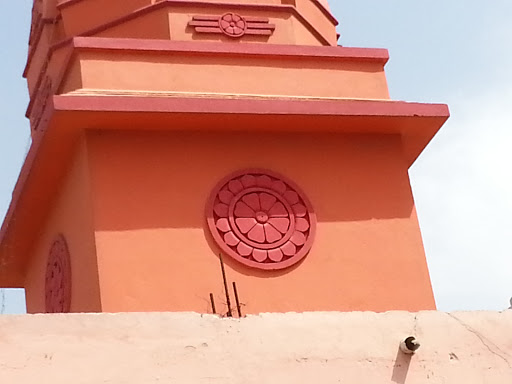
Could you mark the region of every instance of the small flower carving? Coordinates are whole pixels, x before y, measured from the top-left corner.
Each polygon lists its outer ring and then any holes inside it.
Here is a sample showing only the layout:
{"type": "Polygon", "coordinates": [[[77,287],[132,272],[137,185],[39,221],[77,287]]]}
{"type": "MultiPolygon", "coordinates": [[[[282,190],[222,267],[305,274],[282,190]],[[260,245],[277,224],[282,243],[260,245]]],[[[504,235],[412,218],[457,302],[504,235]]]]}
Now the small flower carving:
{"type": "Polygon", "coordinates": [[[311,206],[303,194],[290,182],[268,171],[245,171],[229,178],[214,190],[210,199],[208,218],[210,229],[219,246],[229,255],[249,266],[265,269],[278,269],[285,268],[299,261],[309,252],[313,241],[316,222],[311,206]]]}
{"type": "Polygon", "coordinates": [[[219,21],[219,25],[222,32],[227,35],[231,37],[240,37],[244,35],[246,31],[247,27],[247,23],[245,19],[241,16],[237,14],[233,13],[227,13],[220,17],[219,21]]]}

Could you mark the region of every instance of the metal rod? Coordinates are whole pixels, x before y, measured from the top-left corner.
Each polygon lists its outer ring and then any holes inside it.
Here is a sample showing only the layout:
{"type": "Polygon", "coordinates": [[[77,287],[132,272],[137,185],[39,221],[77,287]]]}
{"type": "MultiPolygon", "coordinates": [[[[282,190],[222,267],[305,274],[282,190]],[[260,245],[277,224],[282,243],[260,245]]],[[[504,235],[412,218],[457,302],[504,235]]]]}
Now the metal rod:
{"type": "Polygon", "coordinates": [[[227,317],[232,317],[231,304],[228,287],[227,281],[224,264],[223,261],[222,254],[219,254],[219,256],[221,267],[222,274],[224,287],[225,291],[227,306],[228,308],[227,317]]]}
{"type": "Polygon", "coordinates": [[[236,303],[237,307],[238,316],[241,318],[242,316],[241,307],[237,290],[236,282],[233,282],[233,287],[235,298],[236,303]]]}
{"type": "Polygon", "coordinates": [[[213,314],[216,314],[216,310],[214,298],[213,293],[210,293],[210,298],[212,310],[213,314]]]}

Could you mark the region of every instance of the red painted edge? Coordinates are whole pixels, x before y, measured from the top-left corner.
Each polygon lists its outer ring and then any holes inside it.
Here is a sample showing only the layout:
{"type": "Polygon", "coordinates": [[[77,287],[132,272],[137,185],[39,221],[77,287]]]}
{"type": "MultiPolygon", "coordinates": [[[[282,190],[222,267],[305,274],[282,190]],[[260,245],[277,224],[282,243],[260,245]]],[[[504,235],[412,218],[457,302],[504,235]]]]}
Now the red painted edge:
{"type": "Polygon", "coordinates": [[[43,18],[40,23],[34,35],[33,40],[29,45],[29,51],[27,57],[27,62],[24,69],[23,77],[26,77],[35,51],[36,51],[38,45],[43,34],[44,28],[48,25],[54,24],[61,19],[60,15],[54,18],[43,18]]]}
{"type": "Polygon", "coordinates": [[[57,4],[56,7],[59,10],[67,7],[80,2],[84,0],[66,0],[68,1],[63,1],[57,4]]]}
{"type": "Polygon", "coordinates": [[[169,52],[175,53],[179,52],[191,54],[217,54],[259,56],[328,58],[344,60],[369,61],[384,64],[389,60],[389,54],[387,49],[373,48],[359,48],[332,46],[309,46],[289,45],[221,43],[215,42],[199,44],[195,42],[181,41],[116,38],[83,37],[74,37],[73,46],[78,49],[87,50],[121,50],[136,51],[169,52]]]}
{"type": "Polygon", "coordinates": [[[449,110],[446,104],[437,104],[413,103],[399,101],[334,100],[313,100],[309,101],[297,100],[270,100],[234,99],[180,98],[114,96],[53,96],[53,103],[56,111],[87,111],[110,112],[151,112],[217,114],[262,114],[285,115],[374,116],[397,117],[449,117],[449,110]]]}
{"type": "MultiPolygon", "coordinates": [[[[60,70],[58,74],[54,80],[54,85],[52,90],[54,93],[58,93],[63,79],[70,69],[69,64],[72,60],[75,54],[74,50],[70,50],[64,60],[64,64],[60,70]]],[[[36,85],[33,91],[30,96],[30,100],[25,113],[25,117],[29,118],[35,101],[39,92],[41,86],[42,80],[46,76],[46,71],[42,71],[40,75],[37,80],[36,85]]],[[[72,39],[67,42],[71,43],[72,39]]]]}
{"type": "Polygon", "coordinates": [[[47,77],[47,73],[46,73],[49,62],[47,58],[43,64],[40,74],[37,79],[34,89],[30,95],[29,94],[30,98],[29,102],[25,115],[25,117],[29,118],[31,112],[34,104],[39,92],[42,83],[44,78],[47,77]]]}
{"type": "Polygon", "coordinates": [[[331,12],[318,0],[310,0],[312,1],[314,5],[316,5],[325,16],[336,26],[340,25],[338,21],[331,12]]]}

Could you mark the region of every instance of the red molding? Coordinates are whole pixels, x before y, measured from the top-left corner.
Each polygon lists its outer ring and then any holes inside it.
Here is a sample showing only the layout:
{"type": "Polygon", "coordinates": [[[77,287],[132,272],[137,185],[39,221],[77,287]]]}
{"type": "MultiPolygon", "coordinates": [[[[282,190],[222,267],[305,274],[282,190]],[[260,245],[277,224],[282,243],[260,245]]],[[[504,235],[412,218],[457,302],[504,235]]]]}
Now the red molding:
{"type": "Polygon", "coordinates": [[[245,17],[241,15],[230,13],[231,14],[205,16],[199,15],[193,16],[191,20],[188,22],[188,26],[194,28],[196,33],[209,33],[222,34],[234,38],[241,38],[245,35],[259,35],[268,36],[272,35],[276,27],[274,24],[270,24],[268,18],[249,17],[245,17]],[[229,32],[222,27],[222,19],[230,15],[235,15],[240,18],[239,22],[244,26],[239,28],[238,33],[233,33],[229,32]]]}
{"type": "MultiPolygon", "coordinates": [[[[61,48],[71,45],[78,50],[117,50],[168,53],[207,54],[256,56],[263,56],[279,58],[285,57],[290,58],[317,58],[378,63],[385,65],[389,59],[388,49],[374,48],[356,48],[336,46],[309,46],[287,45],[220,43],[215,42],[198,44],[194,42],[162,40],[86,37],[76,37],[64,40],[52,46],[49,50],[47,56],[47,62],[51,61],[52,53],[61,48]]],[[[45,73],[43,70],[39,76],[34,89],[30,97],[30,101],[25,116],[29,117],[32,106],[45,73]]],[[[57,92],[64,74],[68,68],[62,68],[60,77],[55,83],[55,91],[57,92]]],[[[69,63],[74,52],[71,52],[65,63],[69,63]]]]}
{"type": "Polygon", "coordinates": [[[49,61],[48,57],[44,62],[39,75],[35,84],[34,89],[30,95],[29,94],[30,98],[29,102],[25,115],[25,117],[29,118],[34,104],[35,103],[38,96],[39,91],[43,82],[43,79],[47,78],[47,69],[49,61]]]}
{"type": "Polygon", "coordinates": [[[380,63],[384,66],[389,59],[388,49],[372,48],[357,48],[334,46],[310,46],[288,45],[220,43],[216,42],[197,44],[196,42],[180,41],[113,38],[85,37],[77,37],[73,39],[73,47],[80,50],[113,50],[170,53],[205,54],[237,55],[252,56],[283,57],[333,59],[380,63]]]}
{"type": "Polygon", "coordinates": [[[48,25],[55,24],[62,19],[61,18],[60,15],[54,18],[45,18],[40,21],[29,44],[29,50],[27,58],[27,62],[24,69],[23,77],[26,77],[34,54],[40,41],[40,39],[43,33],[44,28],[48,25]]]}
{"type": "Polygon", "coordinates": [[[328,18],[329,18],[332,23],[336,26],[340,25],[338,21],[331,12],[318,0],[311,0],[316,7],[319,8],[322,13],[328,18]]]}
{"type": "Polygon", "coordinates": [[[56,7],[59,10],[75,4],[80,2],[83,0],[66,0],[68,1],[63,1],[57,4],[56,7]]]}
{"type": "Polygon", "coordinates": [[[449,107],[444,104],[411,103],[399,101],[343,100],[274,100],[191,98],[111,96],[53,96],[54,111],[80,111],[113,112],[183,113],[212,114],[294,115],[337,116],[414,117],[436,117],[449,118],[449,107]]]}

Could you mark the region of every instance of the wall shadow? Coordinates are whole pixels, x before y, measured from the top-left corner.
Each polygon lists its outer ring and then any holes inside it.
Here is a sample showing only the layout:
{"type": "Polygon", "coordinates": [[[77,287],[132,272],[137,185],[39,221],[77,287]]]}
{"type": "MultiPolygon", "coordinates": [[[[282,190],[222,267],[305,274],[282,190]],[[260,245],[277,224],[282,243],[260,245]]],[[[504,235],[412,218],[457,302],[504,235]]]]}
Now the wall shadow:
{"type": "Polygon", "coordinates": [[[398,348],[393,368],[392,379],[391,377],[392,382],[399,384],[405,384],[407,377],[411,361],[413,355],[404,353],[398,348]]]}
{"type": "Polygon", "coordinates": [[[296,183],[310,199],[319,222],[344,222],[377,219],[410,218],[414,204],[406,166],[401,154],[401,143],[399,135],[375,135],[326,133],[309,133],[177,132],[95,131],[87,135],[96,229],[102,231],[117,231],[160,228],[204,228],[205,206],[210,192],[222,177],[242,168],[264,168],[283,174],[296,183]]]}

